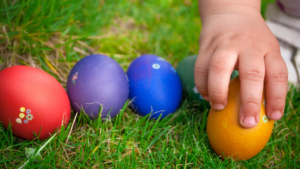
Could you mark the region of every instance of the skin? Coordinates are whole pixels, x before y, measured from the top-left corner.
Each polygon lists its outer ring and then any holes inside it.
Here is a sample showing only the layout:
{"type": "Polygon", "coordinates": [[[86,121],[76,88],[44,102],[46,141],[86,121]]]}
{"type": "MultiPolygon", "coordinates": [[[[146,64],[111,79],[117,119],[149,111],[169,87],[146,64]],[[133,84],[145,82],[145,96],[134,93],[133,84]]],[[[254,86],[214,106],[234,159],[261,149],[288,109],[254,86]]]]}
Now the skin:
{"type": "Polygon", "coordinates": [[[227,104],[228,89],[230,80],[230,76],[233,70],[239,70],[241,85],[241,101],[239,119],[241,126],[248,128],[256,127],[259,117],[260,107],[262,100],[263,89],[265,84],[267,104],[267,115],[269,119],[278,120],[282,117],[284,111],[288,82],[288,74],[286,65],[280,53],[279,45],[277,40],[266,24],[260,13],[260,0],[199,0],[199,8],[202,25],[202,29],[200,37],[200,46],[197,60],[194,68],[195,74],[195,83],[198,90],[205,100],[209,101],[212,107],[216,110],[223,110],[227,104]]]}

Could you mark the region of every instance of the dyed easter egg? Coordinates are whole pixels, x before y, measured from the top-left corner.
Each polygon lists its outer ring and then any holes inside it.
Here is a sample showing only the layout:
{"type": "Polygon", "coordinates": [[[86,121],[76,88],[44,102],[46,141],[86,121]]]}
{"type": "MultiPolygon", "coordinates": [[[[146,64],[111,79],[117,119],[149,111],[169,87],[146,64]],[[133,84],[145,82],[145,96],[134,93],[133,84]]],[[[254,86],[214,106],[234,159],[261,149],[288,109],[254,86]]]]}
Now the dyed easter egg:
{"type": "Polygon", "coordinates": [[[203,100],[202,96],[199,93],[195,85],[194,78],[194,67],[197,57],[197,55],[194,55],[187,57],[178,63],[177,67],[176,69],[181,80],[183,88],[184,97],[189,99],[192,100],[203,100]]]}
{"type": "Polygon", "coordinates": [[[149,117],[155,119],[157,119],[161,114],[161,118],[163,118],[169,114],[175,112],[179,106],[181,101],[182,95],[182,87],[180,79],[175,69],[172,65],[162,58],[158,56],[154,55],[147,54],[139,57],[134,60],[129,67],[127,73],[129,79],[130,91],[129,97],[132,101],[132,107],[139,115],[145,116],[151,113],[149,117]]]}
{"type": "Polygon", "coordinates": [[[34,139],[36,134],[41,139],[45,139],[49,137],[51,133],[52,133],[63,124],[67,124],[69,121],[71,110],[69,99],[62,85],[52,76],[42,70],[26,66],[15,66],[4,69],[0,73],[0,120],[6,129],[11,124],[12,133],[20,138],[29,140],[34,139]]]}
{"type": "Polygon", "coordinates": [[[124,105],[128,98],[129,92],[128,80],[125,73],[121,67],[116,61],[111,58],[104,55],[97,54],[93,54],[85,57],[76,63],[72,69],[69,75],[67,82],[67,92],[69,96],[71,103],[72,107],[78,112],[82,111],[88,115],[92,119],[97,118],[99,113],[101,113],[101,119],[110,118],[114,118],[120,111],[124,105]],[[102,106],[102,112],[100,112],[100,106],[102,106]]]}
{"type": "MultiPolygon", "coordinates": [[[[202,96],[199,93],[195,85],[194,76],[194,68],[197,57],[197,55],[192,55],[190,56],[185,58],[179,62],[176,69],[181,80],[183,88],[184,97],[190,100],[203,100],[202,96]]],[[[231,75],[231,79],[232,79],[240,74],[235,69],[231,75]]]]}
{"type": "Polygon", "coordinates": [[[231,75],[231,79],[230,77],[231,80],[238,76],[239,76],[239,71],[238,70],[234,70],[231,75]]]}
{"type": "Polygon", "coordinates": [[[226,107],[221,111],[217,111],[213,109],[210,110],[207,121],[207,133],[209,141],[213,149],[217,154],[223,158],[231,157],[237,160],[245,160],[251,158],[257,154],[264,148],[268,141],[271,135],[274,123],[274,121],[267,118],[265,110],[266,105],[265,96],[265,92],[262,93],[262,100],[258,125],[252,128],[243,128],[239,123],[239,112],[241,100],[240,99],[240,82],[239,77],[237,77],[231,81],[229,87],[228,99],[228,103],[226,107]]]}

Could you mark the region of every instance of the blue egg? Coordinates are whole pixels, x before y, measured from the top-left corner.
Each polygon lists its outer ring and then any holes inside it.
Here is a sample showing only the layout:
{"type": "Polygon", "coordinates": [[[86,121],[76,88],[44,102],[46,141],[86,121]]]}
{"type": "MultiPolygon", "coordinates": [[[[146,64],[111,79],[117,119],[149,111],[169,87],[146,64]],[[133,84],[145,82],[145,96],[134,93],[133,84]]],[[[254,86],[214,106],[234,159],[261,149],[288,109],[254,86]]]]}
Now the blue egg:
{"type": "Polygon", "coordinates": [[[175,112],[179,106],[182,98],[182,85],[179,76],[173,66],[161,57],[154,55],[147,54],[139,57],[134,60],[129,67],[127,73],[129,81],[129,97],[132,101],[132,106],[135,111],[140,115],[145,116],[151,113],[150,118],[157,119],[161,114],[161,118],[163,118],[169,114],[175,112]]]}

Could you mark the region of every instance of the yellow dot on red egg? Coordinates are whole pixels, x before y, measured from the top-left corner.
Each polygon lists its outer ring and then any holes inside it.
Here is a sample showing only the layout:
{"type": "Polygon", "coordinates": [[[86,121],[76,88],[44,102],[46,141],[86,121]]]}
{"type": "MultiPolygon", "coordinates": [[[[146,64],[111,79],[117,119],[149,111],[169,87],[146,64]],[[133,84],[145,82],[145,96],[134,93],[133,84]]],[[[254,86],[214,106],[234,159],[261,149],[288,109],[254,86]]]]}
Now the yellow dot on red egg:
{"type": "Polygon", "coordinates": [[[19,116],[20,118],[24,118],[25,116],[25,114],[24,113],[20,113],[19,116]]]}
{"type": "Polygon", "coordinates": [[[19,118],[18,119],[17,117],[16,122],[20,124],[22,123],[22,120],[19,118]]]}
{"type": "Polygon", "coordinates": [[[20,110],[20,112],[25,112],[26,108],[25,110],[25,107],[21,107],[20,110]]]}

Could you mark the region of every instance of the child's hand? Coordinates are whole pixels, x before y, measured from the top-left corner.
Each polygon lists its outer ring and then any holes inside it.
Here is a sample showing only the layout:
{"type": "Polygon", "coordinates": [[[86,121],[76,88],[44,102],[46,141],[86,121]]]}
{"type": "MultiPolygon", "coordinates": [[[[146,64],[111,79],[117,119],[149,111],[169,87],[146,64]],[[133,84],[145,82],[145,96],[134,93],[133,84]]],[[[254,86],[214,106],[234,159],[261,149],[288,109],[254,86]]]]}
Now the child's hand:
{"type": "MultiPolygon", "coordinates": [[[[260,106],[261,106],[264,82],[266,82],[267,116],[273,120],[278,120],[282,117],[284,110],[287,91],[288,79],[288,74],[286,66],[281,56],[278,42],[267,26],[260,13],[260,8],[256,9],[257,5],[230,4],[229,1],[211,0],[199,0],[199,5],[202,22],[202,29],[200,37],[200,47],[198,57],[195,66],[195,82],[198,90],[204,99],[208,100],[213,108],[217,110],[222,110],[227,104],[228,87],[231,73],[235,69],[239,70],[241,85],[241,92],[240,123],[243,127],[250,128],[256,126],[259,119],[260,106]]],[[[238,2],[238,0],[233,1],[238,2]]]]}

